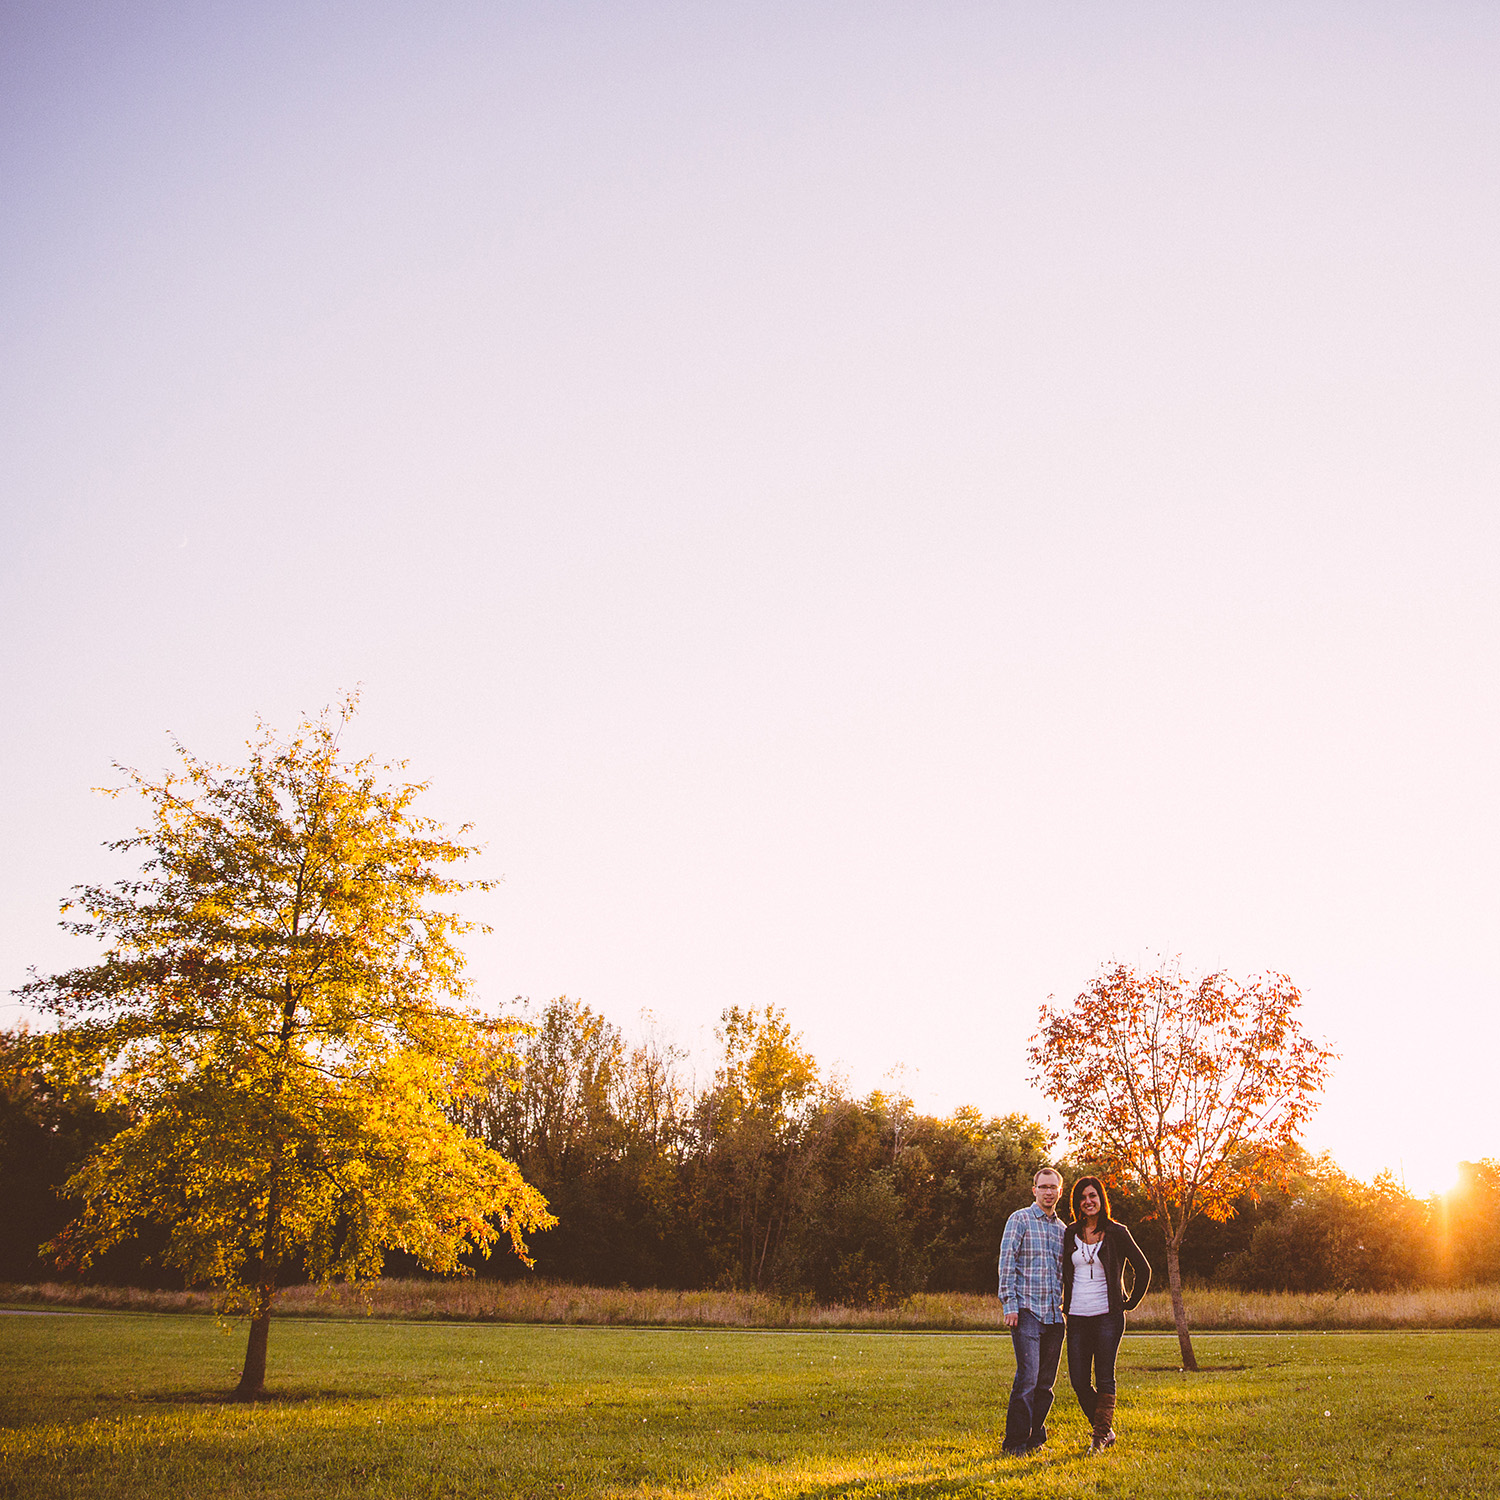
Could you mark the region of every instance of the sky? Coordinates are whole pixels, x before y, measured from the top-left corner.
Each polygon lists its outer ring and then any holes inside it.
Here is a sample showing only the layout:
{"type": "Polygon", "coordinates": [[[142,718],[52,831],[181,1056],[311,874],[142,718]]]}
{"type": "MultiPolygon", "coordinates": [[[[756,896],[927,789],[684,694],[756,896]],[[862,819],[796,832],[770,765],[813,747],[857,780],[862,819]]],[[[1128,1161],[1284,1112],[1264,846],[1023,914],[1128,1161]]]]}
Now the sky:
{"type": "Polygon", "coordinates": [[[494,930],[469,942],[471,973],[487,1003],[570,994],[632,1030],[646,1011],[710,1070],[715,1020],[727,1005],[781,1006],[821,1063],[858,1092],[898,1084],[925,1110],[1047,1113],[1023,1054],[1042,1001],[1074,995],[1110,960],[1292,976],[1308,1030],[1341,1055],[1306,1142],[1365,1179],[1388,1168],[1421,1193],[1447,1185],[1457,1160],[1500,1156],[1499,1014],[1500,464],[1500,10],[1481,4],[618,3],[0,3],[0,770],[0,988],[89,957],[55,926],[68,889],[128,872],[101,844],[134,826],[134,809],[90,790],[172,762],[172,734],[204,758],[234,762],[259,717],[281,729],[360,688],[351,747],[407,761],[436,817],[473,824],[499,888],[476,908],[494,930]]]}

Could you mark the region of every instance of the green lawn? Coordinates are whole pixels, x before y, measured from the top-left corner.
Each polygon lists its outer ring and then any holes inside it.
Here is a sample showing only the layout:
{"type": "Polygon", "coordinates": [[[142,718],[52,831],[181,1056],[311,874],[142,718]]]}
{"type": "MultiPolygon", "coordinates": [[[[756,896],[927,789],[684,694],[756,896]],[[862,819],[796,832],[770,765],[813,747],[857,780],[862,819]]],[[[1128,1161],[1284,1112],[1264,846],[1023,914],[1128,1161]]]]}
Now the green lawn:
{"type": "Polygon", "coordinates": [[[0,1495],[21,1497],[400,1496],[992,1496],[1494,1496],[1500,1437],[1493,1400],[1500,1383],[1500,1331],[1200,1337],[1199,1360],[1219,1368],[1192,1377],[1176,1371],[1174,1339],[1131,1334],[1121,1355],[1120,1446],[1100,1458],[1082,1458],[1087,1433],[1064,1379],[1045,1454],[1020,1461],[1000,1458],[997,1439],[1012,1367],[1008,1341],[991,1335],[719,1332],[289,1320],[272,1327],[270,1382],[278,1398],[249,1408],[223,1401],[237,1374],[244,1332],[227,1336],[202,1316],[91,1315],[0,1316],[0,1495]]]}

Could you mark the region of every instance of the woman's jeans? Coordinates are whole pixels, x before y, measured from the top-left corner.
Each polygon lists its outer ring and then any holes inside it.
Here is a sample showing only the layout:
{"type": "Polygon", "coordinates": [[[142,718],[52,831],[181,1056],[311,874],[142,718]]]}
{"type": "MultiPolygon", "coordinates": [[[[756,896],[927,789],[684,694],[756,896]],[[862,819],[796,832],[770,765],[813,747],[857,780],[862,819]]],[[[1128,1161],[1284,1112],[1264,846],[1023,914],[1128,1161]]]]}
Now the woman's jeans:
{"type": "Polygon", "coordinates": [[[1096,1394],[1114,1394],[1116,1358],[1126,1322],[1122,1311],[1093,1316],[1068,1316],[1066,1334],[1069,1380],[1090,1424],[1094,1421],[1096,1394]]]}
{"type": "Polygon", "coordinates": [[[1045,1419],[1053,1403],[1053,1389],[1064,1338],[1064,1325],[1043,1323],[1030,1309],[1021,1308],[1016,1325],[1011,1331],[1017,1369],[1008,1405],[1004,1445],[1009,1450],[1023,1449],[1046,1441],[1045,1419]]]}

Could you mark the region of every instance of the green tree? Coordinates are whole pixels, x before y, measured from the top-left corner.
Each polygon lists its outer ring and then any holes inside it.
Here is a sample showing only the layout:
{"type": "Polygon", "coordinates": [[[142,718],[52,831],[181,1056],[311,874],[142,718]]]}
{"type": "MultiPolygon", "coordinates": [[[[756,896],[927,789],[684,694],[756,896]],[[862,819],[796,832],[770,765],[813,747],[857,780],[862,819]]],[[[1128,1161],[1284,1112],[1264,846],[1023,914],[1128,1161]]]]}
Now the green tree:
{"type": "Polygon", "coordinates": [[[908,1137],[930,1163],[931,1176],[920,1196],[910,1194],[917,1235],[932,1263],[928,1289],[995,1293],[998,1248],[1009,1213],[1030,1203],[1033,1174],[1040,1167],[1054,1162],[1052,1134],[1043,1125],[1019,1113],[986,1118],[974,1106],[964,1106],[947,1119],[918,1117],[908,1137]]]}
{"type": "Polygon", "coordinates": [[[464,1101],[454,1114],[467,1130],[513,1161],[547,1197],[559,1225],[535,1245],[536,1268],[551,1278],[597,1284],[700,1285],[705,1262],[703,1225],[692,1212],[695,1163],[686,1160],[695,1138],[687,1122],[694,1099],[680,1072],[684,1054],[659,1035],[648,1013],[643,1015],[643,1036],[631,1044],[617,1025],[579,1001],[563,996],[549,1001],[533,1015],[524,1035],[507,1054],[495,1058],[478,1094],[464,1101]]]}
{"type": "Polygon", "coordinates": [[[620,1029],[587,1006],[564,996],[547,1003],[512,1053],[497,1060],[483,1094],[466,1103],[461,1116],[467,1128],[520,1167],[525,1176],[544,1192],[562,1227],[537,1247],[538,1264],[547,1276],[589,1282],[625,1280],[623,1261],[628,1256],[618,1160],[622,1133],[615,1107],[627,1053],[620,1029]]]}
{"type": "Polygon", "coordinates": [[[1249,1290],[1292,1291],[1335,1290],[1339,1292],[1394,1289],[1433,1279],[1434,1259],[1432,1240],[1432,1206],[1413,1197],[1388,1173],[1381,1174],[1369,1185],[1347,1176],[1327,1154],[1307,1158],[1285,1191],[1266,1195],[1266,1209],[1243,1250],[1224,1259],[1217,1279],[1249,1290]]]}
{"type": "Polygon", "coordinates": [[[64,907],[65,928],[108,945],[99,962],[27,983],[21,997],[59,1017],[53,1050],[101,1073],[104,1095],[130,1122],[94,1152],[65,1186],[85,1207],[54,1244],[61,1258],[82,1266],[150,1221],[167,1226],[164,1258],[192,1283],[219,1287],[226,1310],[248,1311],[251,1322],[239,1394],[252,1398],[263,1391],[270,1320],[279,1284],[298,1268],[316,1281],[376,1277],[388,1249],[402,1249],[436,1272],[453,1272],[467,1249],[487,1252],[503,1232],[524,1257],[523,1232],[552,1222],[545,1202],[512,1164],[456,1125],[446,1112],[479,1071],[474,1059],[504,1031],[472,1011],[459,938],[475,925],[432,902],[487,884],[444,873],[477,851],[413,810],[424,785],[386,782],[405,767],[341,760],[337,742],[354,700],[280,741],[262,725],[243,768],[205,764],[178,745],[182,768],[158,780],[118,767],[151,810],[144,827],[107,847],[144,858],[139,872],[110,886],[83,886],[64,907]]]}
{"type": "Polygon", "coordinates": [[[16,1282],[42,1280],[49,1269],[38,1247],[59,1233],[77,1209],[58,1192],[91,1152],[127,1123],[118,1112],[101,1106],[97,1079],[60,1069],[48,1055],[44,1038],[22,1029],[0,1029],[0,1200],[6,1207],[0,1215],[0,1280],[16,1282]]]}

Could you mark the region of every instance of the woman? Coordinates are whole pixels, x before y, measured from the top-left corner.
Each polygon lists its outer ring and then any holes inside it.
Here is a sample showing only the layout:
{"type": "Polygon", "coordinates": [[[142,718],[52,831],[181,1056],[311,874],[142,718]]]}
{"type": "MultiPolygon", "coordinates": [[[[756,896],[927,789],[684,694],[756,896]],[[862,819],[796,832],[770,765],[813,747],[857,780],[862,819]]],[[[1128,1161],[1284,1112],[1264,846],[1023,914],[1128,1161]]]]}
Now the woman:
{"type": "Polygon", "coordinates": [[[1066,1228],[1063,1243],[1063,1309],[1065,1314],[1069,1379],[1093,1431],[1089,1453],[1099,1453],[1117,1440],[1112,1425],[1116,1402],[1115,1362],[1125,1326],[1125,1313],[1139,1305],[1150,1284],[1151,1268],[1126,1226],[1111,1219],[1107,1191],[1098,1176],[1083,1176],[1074,1183],[1070,1201],[1073,1223],[1066,1228]],[[1127,1299],[1123,1283],[1125,1265],[1133,1268],[1132,1291],[1127,1299]]]}

